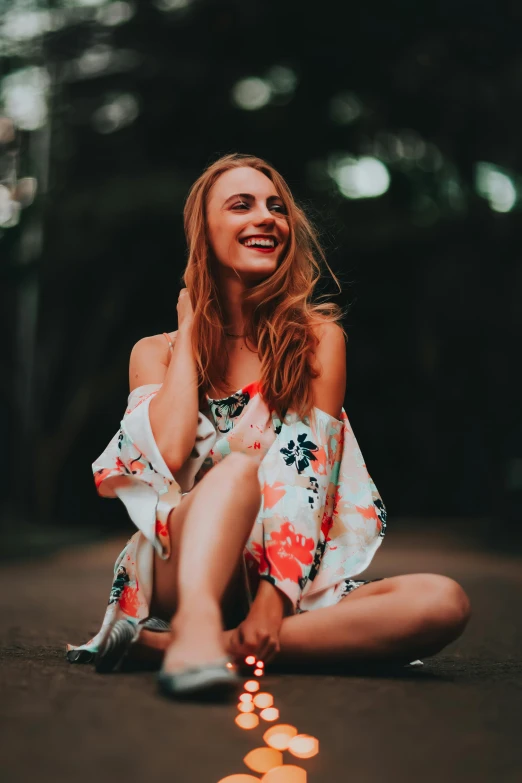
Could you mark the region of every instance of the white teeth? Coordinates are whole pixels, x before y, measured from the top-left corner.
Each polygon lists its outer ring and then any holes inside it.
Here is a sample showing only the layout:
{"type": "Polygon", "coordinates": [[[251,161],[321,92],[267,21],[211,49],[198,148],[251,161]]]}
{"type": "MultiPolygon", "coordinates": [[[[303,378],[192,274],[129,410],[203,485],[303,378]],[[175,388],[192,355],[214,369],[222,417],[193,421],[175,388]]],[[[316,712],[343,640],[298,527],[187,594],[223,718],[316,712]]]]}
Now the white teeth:
{"type": "Polygon", "coordinates": [[[250,247],[260,246],[263,247],[274,247],[275,243],[273,239],[247,239],[244,243],[245,246],[250,247]]]}

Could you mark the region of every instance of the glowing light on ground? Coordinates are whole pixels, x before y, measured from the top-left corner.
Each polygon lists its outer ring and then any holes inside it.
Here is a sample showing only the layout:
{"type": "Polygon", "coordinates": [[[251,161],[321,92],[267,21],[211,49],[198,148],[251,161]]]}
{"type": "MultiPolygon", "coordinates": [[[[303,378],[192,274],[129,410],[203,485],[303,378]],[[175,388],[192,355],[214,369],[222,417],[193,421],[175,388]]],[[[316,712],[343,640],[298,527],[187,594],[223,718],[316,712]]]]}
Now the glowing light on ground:
{"type": "Polygon", "coordinates": [[[250,702],[240,702],[238,706],[238,710],[243,713],[249,713],[254,712],[255,708],[254,703],[250,702]]]}
{"type": "Polygon", "coordinates": [[[264,709],[260,712],[260,716],[263,720],[267,721],[271,721],[279,719],[279,709],[272,707],[268,708],[264,709]]]}
{"type": "Polygon", "coordinates": [[[256,663],[256,667],[259,668],[263,669],[264,667],[264,662],[262,661],[257,661],[256,663]]]}
{"type": "Polygon", "coordinates": [[[287,750],[292,739],[299,733],[295,726],[288,724],[277,724],[266,731],[263,735],[263,739],[267,745],[275,749],[282,750],[287,750]]]}
{"type": "Polygon", "coordinates": [[[319,751],[319,744],[318,739],[310,735],[300,734],[291,739],[288,749],[290,753],[299,758],[310,758],[316,755],[319,751]]]}
{"type": "Polygon", "coordinates": [[[263,669],[259,668],[256,668],[254,671],[254,675],[257,676],[262,676],[264,673],[263,669]]]}
{"type": "Polygon", "coordinates": [[[259,690],[260,687],[259,682],[250,680],[252,681],[247,681],[244,686],[245,690],[249,692],[253,693],[259,690]]]}
{"type": "Polygon", "coordinates": [[[268,693],[263,692],[256,694],[253,700],[254,705],[259,708],[265,708],[272,707],[274,700],[272,695],[268,693]]]}
{"type": "Polygon", "coordinates": [[[250,713],[246,714],[242,713],[237,715],[235,719],[235,723],[241,728],[249,730],[255,728],[259,725],[259,717],[254,713],[250,713]]]}
{"type": "Polygon", "coordinates": [[[245,663],[249,665],[254,665],[252,664],[256,663],[256,658],[253,656],[249,656],[245,658],[245,663]]]}
{"type": "Polygon", "coordinates": [[[244,758],[244,763],[251,769],[257,772],[266,773],[271,769],[283,765],[283,757],[281,752],[270,748],[258,748],[249,752],[244,758]]]}
{"type": "Polygon", "coordinates": [[[221,779],[218,783],[251,783],[252,781],[256,781],[259,783],[259,778],[248,774],[235,774],[221,779]]]}
{"type": "Polygon", "coordinates": [[[282,766],[274,768],[267,772],[262,779],[262,783],[307,783],[307,774],[305,770],[299,767],[292,765],[282,765],[282,766]]]}
{"type": "Polygon", "coordinates": [[[252,702],[253,698],[252,694],[248,693],[244,693],[240,695],[239,700],[241,702],[252,702]]]}

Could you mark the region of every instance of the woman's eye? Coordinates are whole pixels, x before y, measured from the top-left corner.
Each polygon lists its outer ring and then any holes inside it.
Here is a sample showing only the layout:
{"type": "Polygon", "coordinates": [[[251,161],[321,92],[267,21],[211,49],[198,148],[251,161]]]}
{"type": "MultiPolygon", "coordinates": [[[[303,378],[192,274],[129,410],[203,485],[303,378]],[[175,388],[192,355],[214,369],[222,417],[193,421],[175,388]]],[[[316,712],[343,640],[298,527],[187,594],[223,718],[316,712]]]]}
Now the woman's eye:
{"type": "MultiPolygon", "coordinates": [[[[286,214],[286,211],[284,205],[274,204],[269,208],[274,209],[282,214],[286,214]]],[[[234,210],[249,209],[249,205],[243,202],[233,205],[232,208],[234,210]]]]}

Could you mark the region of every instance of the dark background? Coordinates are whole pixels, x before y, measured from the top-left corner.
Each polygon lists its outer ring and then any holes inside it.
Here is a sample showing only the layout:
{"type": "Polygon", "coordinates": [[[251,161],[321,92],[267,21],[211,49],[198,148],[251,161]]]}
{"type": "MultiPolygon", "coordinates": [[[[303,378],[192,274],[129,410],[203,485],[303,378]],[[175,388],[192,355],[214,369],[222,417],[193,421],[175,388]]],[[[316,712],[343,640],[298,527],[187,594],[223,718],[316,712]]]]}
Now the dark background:
{"type": "Polygon", "coordinates": [[[127,362],[133,344],[143,336],[176,329],[176,305],[186,258],[181,209],[190,186],[208,164],[224,153],[238,151],[263,156],[280,171],[320,232],[329,263],[342,282],[341,296],[325,270],[324,287],[340,305],[350,305],[345,324],[348,333],[346,410],[368,466],[389,510],[389,533],[395,524],[448,525],[483,532],[489,547],[520,546],[522,479],[522,425],[517,367],[520,354],[522,276],[519,245],[522,183],[522,6],[515,2],[483,4],[448,0],[370,4],[189,0],[69,3],[10,4],[1,33],[2,195],[21,205],[19,217],[5,218],[0,238],[1,399],[0,514],[2,528],[26,547],[47,529],[50,540],[131,528],[122,505],[97,498],[90,467],[119,426],[128,394],[127,362]],[[350,190],[339,188],[339,171],[352,175],[350,190]],[[37,198],[26,196],[35,177],[37,198]],[[30,86],[20,98],[19,82],[30,86]],[[10,136],[8,119],[18,127],[10,136]]]}

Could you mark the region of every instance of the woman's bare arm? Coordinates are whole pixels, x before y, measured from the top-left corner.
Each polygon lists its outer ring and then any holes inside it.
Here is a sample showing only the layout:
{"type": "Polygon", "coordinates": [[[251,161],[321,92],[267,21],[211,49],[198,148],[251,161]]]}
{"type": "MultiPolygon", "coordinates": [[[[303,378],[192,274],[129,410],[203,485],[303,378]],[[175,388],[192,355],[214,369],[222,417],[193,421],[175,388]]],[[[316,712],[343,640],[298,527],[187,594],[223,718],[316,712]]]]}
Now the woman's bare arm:
{"type": "Polygon", "coordinates": [[[171,473],[175,474],[190,456],[195,442],[198,423],[199,400],[198,393],[197,367],[192,348],[192,326],[181,326],[177,333],[169,363],[170,349],[163,335],[144,338],[135,345],[131,353],[129,370],[130,390],[142,385],[154,383],[163,383],[162,387],[150,403],[149,416],[153,435],[160,451],[171,473]]]}
{"type": "Polygon", "coordinates": [[[346,388],[346,341],[342,330],[336,323],[326,323],[316,330],[319,341],[314,358],[314,367],[320,371],[320,376],[311,382],[312,392],[315,406],[329,414],[335,418],[340,419],[346,388]]]}

